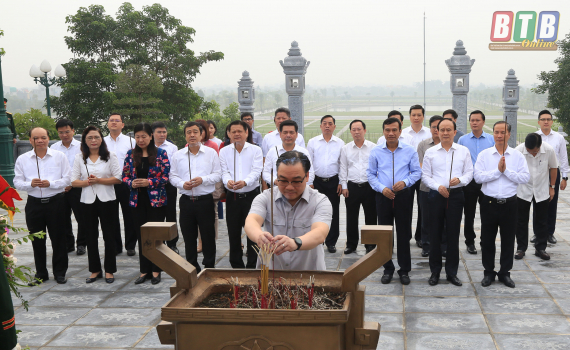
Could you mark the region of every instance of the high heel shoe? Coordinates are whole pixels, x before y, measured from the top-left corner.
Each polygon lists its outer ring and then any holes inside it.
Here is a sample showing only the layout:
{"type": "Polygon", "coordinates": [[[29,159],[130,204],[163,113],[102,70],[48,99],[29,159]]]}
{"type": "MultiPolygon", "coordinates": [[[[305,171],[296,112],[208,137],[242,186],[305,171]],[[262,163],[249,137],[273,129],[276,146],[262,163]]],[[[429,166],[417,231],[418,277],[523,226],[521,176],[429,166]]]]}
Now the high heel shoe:
{"type": "Polygon", "coordinates": [[[159,282],[160,284],[161,278],[161,273],[159,272],[158,276],[154,277],[152,277],[151,282],[154,285],[158,284],[159,282]]]}
{"type": "Polygon", "coordinates": [[[147,280],[151,278],[147,276],[149,275],[147,274],[143,275],[145,276],[141,276],[136,279],[134,283],[137,284],[141,284],[145,282],[147,280]]]}
{"type": "Polygon", "coordinates": [[[114,282],[115,278],[114,280],[114,276],[110,278],[105,277],[107,278],[105,278],[106,283],[110,284],[114,282]]]}
{"type": "Polygon", "coordinates": [[[99,272],[99,273],[96,277],[92,278],[87,278],[86,281],[87,284],[95,282],[96,280],[102,278],[103,276],[102,277],[102,272],[99,272]]]}

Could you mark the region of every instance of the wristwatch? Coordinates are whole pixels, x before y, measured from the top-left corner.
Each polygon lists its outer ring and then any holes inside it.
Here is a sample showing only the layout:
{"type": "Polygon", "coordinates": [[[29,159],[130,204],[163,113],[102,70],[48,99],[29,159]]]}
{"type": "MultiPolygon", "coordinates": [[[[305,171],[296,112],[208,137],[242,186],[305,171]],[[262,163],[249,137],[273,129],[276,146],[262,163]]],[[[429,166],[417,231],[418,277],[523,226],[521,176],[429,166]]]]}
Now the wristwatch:
{"type": "Polygon", "coordinates": [[[568,177],[564,177],[561,179],[565,180],[568,180],[568,177]]]}
{"type": "Polygon", "coordinates": [[[302,244],[302,240],[300,238],[296,237],[297,238],[294,238],[295,243],[297,244],[297,249],[295,250],[299,250],[301,248],[302,244]]]}
{"type": "Polygon", "coordinates": [[[549,185],[550,188],[555,189],[555,185],[549,185]]]}

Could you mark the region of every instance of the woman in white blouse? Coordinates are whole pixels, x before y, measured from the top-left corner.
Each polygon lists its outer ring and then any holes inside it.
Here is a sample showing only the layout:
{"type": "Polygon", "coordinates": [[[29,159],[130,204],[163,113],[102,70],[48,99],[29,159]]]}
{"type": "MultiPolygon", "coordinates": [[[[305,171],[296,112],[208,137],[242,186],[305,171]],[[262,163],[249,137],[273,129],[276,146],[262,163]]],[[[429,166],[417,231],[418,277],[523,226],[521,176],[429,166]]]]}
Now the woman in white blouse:
{"type": "Polygon", "coordinates": [[[98,226],[100,220],[105,244],[105,257],[104,266],[106,283],[113,283],[116,270],[116,250],[114,236],[114,225],[119,219],[115,203],[116,199],[113,185],[121,183],[122,169],[117,157],[113,152],[109,152],[100,130],[94,126],[89,126],[83,131],[81,143],[81,154],[77,154],[75,158],[71,176],[72,186],[82,188],[80,201],[87,231],[87,243],[90,277],[86,279],[86,283],[92,283],[103,277],[98,246],[99,231],[98,226]]]}

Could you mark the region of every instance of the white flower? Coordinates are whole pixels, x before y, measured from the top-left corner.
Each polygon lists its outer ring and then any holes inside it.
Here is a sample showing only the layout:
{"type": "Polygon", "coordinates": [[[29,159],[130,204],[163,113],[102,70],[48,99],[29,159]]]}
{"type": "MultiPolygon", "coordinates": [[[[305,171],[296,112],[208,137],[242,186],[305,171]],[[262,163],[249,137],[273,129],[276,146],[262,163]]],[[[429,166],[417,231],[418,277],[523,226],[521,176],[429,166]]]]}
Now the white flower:
{"type": "Polygon", "coordinates": [[[9,255],[11,256],[6,256],[7,260],[12,262],[14,264],[18,263],[17,262],[17,258],[13,257],[15,256],[9,255]]]}

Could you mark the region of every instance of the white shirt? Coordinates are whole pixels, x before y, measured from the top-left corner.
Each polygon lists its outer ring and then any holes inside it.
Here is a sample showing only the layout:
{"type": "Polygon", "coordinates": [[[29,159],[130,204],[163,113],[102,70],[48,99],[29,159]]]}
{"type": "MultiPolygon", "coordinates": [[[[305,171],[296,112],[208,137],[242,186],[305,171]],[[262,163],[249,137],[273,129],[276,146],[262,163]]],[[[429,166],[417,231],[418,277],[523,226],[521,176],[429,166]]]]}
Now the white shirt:
{"type": "Polygon", "coordinates": [[[103,138],[106,143],[108,150],[115,153],[122,168],[124,164],[127,152],[132,149],[136,146],[136,141],[127,135],[119,134],[116,140],[113,139],[110,134],[103,138]]]}
{"type": "MultiPolygon", "coordinates": [[[[401,141],[410,145],[411,145],[411,142],[409,140],[409,135],[407,134],[401,133],[400,138],[399,136],[399,141],[401,141]]],[[[385,135],[384,137],[383,135],[378,139],[377,144],[378,145],[382,145],[386,143],[385,135]]],[[[416,148],[417,150],[417,145],[416,148]]]]}
{"type": "Polygon", "coordinates": [[[64,188],[70,185],[71,169],[67,158],[64,153],[54,150],[48,148],[46,154],[43,158],[37,157],[34,150],[29,151],[17,158],[14,170],[15,172],[14,183],[16,190],[26,191],[29,196],[40,198],[47,198],[64,192],[64,188]],[[37,178],[50,181],[50,186],[46,188],[34,187],[31,186],[31,180],[37,178]],[[39,177],[38,174],[38,166],[39,168],[39,177]]]}
{"type": "Polygon", "coordinates": [[[467,147],[453,143],[451,147],[447,152],[440,143],[427,150],[424,156],[422,164],[422,184],[424,183],[431,189],[437,191],[440,186],[449,187],[450,178],[458,178],[461,182],[450,188],[457,188],[465,186],[473,179],[473,166],[470,153],[467,147]]]}
{"type": "MultiPolygon", "coordinates": [[[[274,179],[277,178],[277,172],[276,163],[279,156],[286,152],[282,144],[279,146],[275,146],[271,148],[266,156],[262,174],[262,177],[265,182],[271,184],[271,168],[273,168],[274,179]],[[276,153],[276,147],[277,151],[278,155],[276,153]]],[[[307,149],[295,144],[293,151],[297,151],[302,153],[306,155],[311,163],[311,167],[309,171],[309,177],[307,181],[307,185],[312,185],[314,180],[314,169],[312,159],[307,149]]]]}
{"type": "Polygon", "coordinates": [[[549,188],[550,180],[550,176],[549,169],[558,167],[558,162],[554,148],[547,143],[543,142],[538,153],[535,157],[527,151],[524,143],[522,143],[515,148],[517,151],[521,152],[526,159],[530,174],[530,180],[525,184],[518,185],[517,192],[517,197],[531,203],[533,196],[534,196],[536,202],[541,202],[550,198],[549,188]]]}
{"type": "MultiPolygon", "coordinates": [[[[263,139],[262,145],[263,157],[266,157],[269,149],[282,144],[282,139],[281,141],[279,130],[275,130],[267,134],[263,139]]],[[[305,148],[305,142],[302,134],[298,133],[295,143],[301,147],[305,148]]]]}
{"type": "Polygon", "coordinates": [[[172,143],[166,140],[157,148],[160,148],[166,151],[168,159],[171,160],[176,152],[178,151],[178,147],[172,143]]]}
{"type": "Polygon", "coordinates": [[[307,147],[313,161],[315,176],[323,178],[329,178],[338,175],[340,166],[340,151],[345,144],[343,140],[333,135],[332,136],[328,143],[322,134],[309,140],[307,147]]]}
{"type": "Polygon", "coordinates": [[[356,146],[355,142],[353,141],[347,144],[341,148],[340,157],[339,179],[342,189],[347,189],[347,185],[348,181],[360,184],[368,182],[367,173],[370,152],[376,145],[372,142],[365,139],[363,144],[360,148],[356,146]]]}
{"type": "Polygon", "coordinates": [[[221,180],[221,172],[220,161],[217,152],[211,148],[201,144],[198,152],[196,155],[188,151],[188,146],[176,152],[170,162],[171,167],[169,180],[172,185],[179,189],[179,193],[191,196],[200,196],[213,193],[215,189],[215,184],[221,180]],[[196,177],[202,177],[202,184],[190,190],[183,189],[184,183],[196,177]]]}
{"type": "Polygon", "coordinates": [[[231,192],[242,193],[250,192],[259,187],[258,181],[261,175],[263,164],[263,157],[261,148],[255,145],[245,142],[243,149],[239,153],[235,148],[235,144],[231,144],[222,148],[219,154],[222,173],[222,180],[226,188],[231,192]],[[235,191],[228,188],[227,184],[229,180],[238,181],[245,181],[246,185],[241,189],[235,191]],[[234,172],[234,158],[235,160],[235,175],[234,172]]]}
{"type": "MultiPolygon", "coordinates": [[[[78,180],[86,180],[91,174],[99,178],[109,178],[114,177],[121,180],[122,174],[122,165],[120,165],[118,159],[114,153],[110,152],[109,158],[107,161],[103,161],[100,156],[94,164],[89,157],[85,162],[82,154],[77,154],[74,160],[71,177],[71,182],[78,180]]],[[[116,199],[114,185],[95,184],[82,188],[80,203],[91,204],[95,202],[97,196],[101,202],[112,201],[116,199]]]]}
{"type": "Polygon", "coordinates": [[[406,135],[408,139],[407,143],[417,149],[418,144],[423,140],[432,137],[432,135],[429,128],[428,128],[424,126],[423,125],[419,132],[415,132],[411,126],[408,127],[402,130],[402,135],[406,135]]]}
{"type": "Polygon", "coordinates": [[[482,185],[482,192],[486,195],[498,199],[509,198],[516,195],[518,184],[523,184],[529,181],[530,175],[526,160],[522,154],[508,146],[505,153],[506,169],[502,174],[498,169],[498,164],[502,156],[500,155],[495,146],[484,150],[480,153],[475,164],[474,171],[474,177],[476,182],[482,185]]]}
{"type": "Polygon", "coordinates": [[[218,149],[219,147],[222,143],[222,142],[223,141],[218,138],[216,137],[212,137],[214,138],[209,139],[214,142],[218,145],[218,149]]]}
{"type": "Polygon", "coordinates": [[[70,144],[69,148],[64,146],[62,141],[59,141],[55,143],[50,147],[51,149],[59,151],[65,154],[69,162],[70,168],[74,167],[73,166],[74,160],[76,155],[82,153],[81,150],[81,142],[73,138],[70,144]]]}
{"type": "Polygon", "coordinates": [[[539,129],[536,133],[541,135],[543,141],[549,144],[554,150],[558,160],[561,174],[561,177],[567,177],[570,172],[570,168],[568,160],[567,148],[566,147],[566,141],[563,136],[553,130],[548,134],[550,135],[546,135],[539,129]]]}

